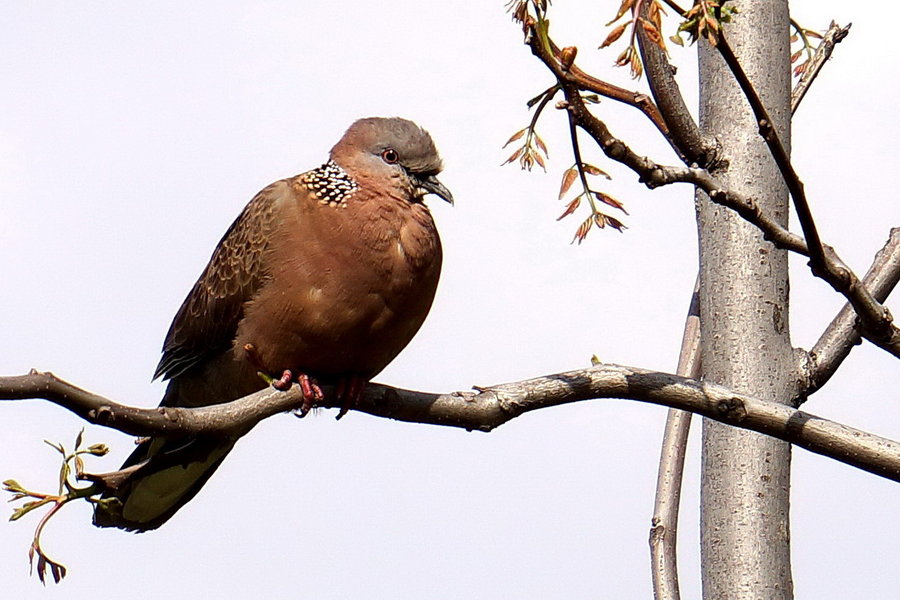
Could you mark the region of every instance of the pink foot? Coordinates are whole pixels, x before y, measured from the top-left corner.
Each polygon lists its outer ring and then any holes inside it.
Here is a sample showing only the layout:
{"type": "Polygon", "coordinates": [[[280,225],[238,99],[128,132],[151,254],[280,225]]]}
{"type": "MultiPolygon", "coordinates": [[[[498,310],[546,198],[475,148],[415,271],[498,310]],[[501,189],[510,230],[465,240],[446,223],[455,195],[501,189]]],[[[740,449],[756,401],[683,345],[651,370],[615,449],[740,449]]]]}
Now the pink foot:
{"type": "Polygon", "coordinates": [[[324,394],[316,381],[305,374],[301,374],[297,376],[297,381],[301,388],[303,396],[303,400],[300,412],[301,417],[305,416],[317,402],[324,399],[324,394]]]}
{"type": "Polygon", "coordinates": [[[289,389],[292,384],[293,376],[291,371],[286,369],[281,376],[281,377],[272,381],[272,386],[276,389],[281,391],[285,391],[289,389]]]}
{"type": "MultiPolygon", "coordinates": [[[[325,397],[320,387],[315,380],[302,373],[297,375],[296,380],[301,389],[303,400],[299,412],[299,416],[302,417],[309,413],[313,406],[325,397]]],[[[290,369],[285,369],[281,377],[272,381],[272,386],[281,391],[285,391],[290,388],[295,378],[290,369]]]]}

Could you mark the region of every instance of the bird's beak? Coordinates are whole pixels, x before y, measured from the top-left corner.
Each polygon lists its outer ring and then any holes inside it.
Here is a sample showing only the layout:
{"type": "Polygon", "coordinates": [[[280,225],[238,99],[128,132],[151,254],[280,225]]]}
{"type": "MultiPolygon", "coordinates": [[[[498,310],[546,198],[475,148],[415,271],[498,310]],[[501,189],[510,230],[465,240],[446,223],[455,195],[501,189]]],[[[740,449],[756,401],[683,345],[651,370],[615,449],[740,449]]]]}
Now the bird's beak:
{"type": "Polygon", "coordinates": [[[453,194],[439,181],[435,175],[429,175],[425,177],[417,176],[416,179],[418,191],[422,191],[422,195],[430,193],[438,196],[452,205],[454,204],[453,194]]]}

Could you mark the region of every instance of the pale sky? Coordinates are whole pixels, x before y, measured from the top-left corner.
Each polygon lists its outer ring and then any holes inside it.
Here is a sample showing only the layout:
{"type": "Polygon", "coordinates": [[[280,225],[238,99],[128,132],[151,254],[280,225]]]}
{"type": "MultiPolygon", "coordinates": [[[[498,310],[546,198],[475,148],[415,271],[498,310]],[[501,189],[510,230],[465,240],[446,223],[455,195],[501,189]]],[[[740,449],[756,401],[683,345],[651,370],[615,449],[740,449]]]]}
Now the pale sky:
{"type": "MultiPolygon", "coordinates": [[[[570,245],[579,217],[555,222],[565,205],[556,199],[561,172],[573,163],[563,115],[549,108],[538,130],[551,148],[547,174],[503,166],[505,139],[529,122],[525,102],[552,83],[551,75],[529,52],[501,2],[465,0],[451,3],[295,2],[50,2],[6,3],[0,14],[0,276],[5,284],[0,299],[0,374],[44,369],[119,402],[156,406],[164,386],[150,381],[169,322],[226,228],[254,193],[272,181],[318,166],[351,121],[364,116],[407,116],[430,131],[445,160],[443,182],[454,192],[456,207],[430,202],[444,242],[444,271],[435,306],[418,337],[376,380],[401,387],[445,393],[588,366],[592,353],[609,362],[670,371],[675,368],[683,321],[697,267],[692,190],[686,186],[649,192],[627,171],[588,149],[586,157],[615,176],[603,189],[627,204],[627,232],[593,231],[583,245],[570,245]]],[[[70,506],[47,527],[44,549],[71,569],[64,583],[44,588],[29,574],[26,554],[37,515],[0,526],[0,579],[5,597],[94,598],[115,589],[134,600],[167,596],[435,599],[650,598],[648,537],[664,408],[606,399],[524,415],[490,434],[392,422],[353,412],[338,424],[329,410],[302,420],[284,414],[265,421],[246,437],[196,498],[160,530],[140,535],[92,527],[88,505],[70,506]]],[[[822,235],[861,276],[900,218],[893,176],[898,165],[897,54],[892,21],[861,3],[795,1],[795,15],[807,28],[825,28],[831,19],[855,24],[794,118],[794,155],[822,235]]],[[[797,598],[894,598],[900,585],[900,539],[893,533],[900,486],[797,448],[793,467],[793,569],[797,598]]],[[[895,360],[864,343],[804,410],[900,440],[900,370],[895,360]]],[[[52,489],[58,458],[41,440],[72,442],[83,422],[49,402],[31,401],[1,405],[0,480],[13,477],[31,488],[52,489]]],[[[611,65],[617,51],[595,51],[619,2],[558,2],[551,7],[551,33],[560,45],[578,45],[580,67],[627,87],[645,88],[611,65]]],[[[842,304],[840,298],[793,260],[793,344],[809,348],[842,304]]],[[[695,427],[683,499],[680,566],[684,597],[699,596],[697,529],[699,430],[695,427]]],[[[670,164],[676,160],[653,128],[632,111],[605,100],[596,112],[638,152],[670,164]]],[[[91,471],[113,471],[133,447],[130,438],[106,428],[87,427],[86,441],[110,443],[114,452],[87,465],[91,471]]],[[[694,98],[693,51],[674,49],[684,91],[694,98]]]]}

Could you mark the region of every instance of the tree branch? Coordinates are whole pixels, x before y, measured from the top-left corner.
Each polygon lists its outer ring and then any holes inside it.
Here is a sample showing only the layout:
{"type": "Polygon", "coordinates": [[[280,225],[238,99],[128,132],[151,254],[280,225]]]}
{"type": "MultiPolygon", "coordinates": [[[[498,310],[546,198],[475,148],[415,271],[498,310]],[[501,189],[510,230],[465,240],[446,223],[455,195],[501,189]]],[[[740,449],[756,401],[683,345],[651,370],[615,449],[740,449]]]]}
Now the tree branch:
{"type": "MultiPolygon", "coordinates": [[[[860,317],[862,336],[900,359],[900,329],[893,325],[891,313],[875,299],[849,267],[843,263],[832,248],[816,244],[817,252],[821,249],[821,257],[814,260],[807,241],[788,230],[760,210],[756,202],[722,186],[720,182],[706,170],[694,167],[682,168],[660,165],[648,158],[637,154],[622,141],[611,134],[607,126],[587,109],[577,84],[567,75],[572,69],[564,69],[556,55],[550,51],[551,45],[536,27],[532,27],[528,42],[533,52],[555,75],[565,94],[567,106],[578,125],[594,138],[606,156],[629,167],[638,174],[641,182],[652,188],[676,182],[691,183],[703,189],[714,202],[731,208],[762,231],[765,238],[778,247],[810,257],[814,275],[820,277],[848,299],[860,317]]],[[[802,185],[796,177],[794,183],[800,186],[791,188],[790,177],[786,177],[792,193],[802,194],[802,185]]],[[[762,106],[762,120],[768,122],[768,115],[762,106]]],[[[728,48],[726,43],[723,37],[718,45],[728,48]]],[[[777,134],[770,128],[773,140],[777,140],[777,134]]],[[[761,103],[750,85],[752,92],[761,108],[761,103]]],[[[745,86],[750,84],[744,74],[745,86]]]]}
{"type": "MultiPolygon", "coordinates": [[[[356,410],[395,420],[456,427],[487,432],[527,412],[589,399],[612,398],[630,399],[689,411],[724,423],[777,438],[894,481],[900,481],[900,445],[896,442],[776,403],[735,392],[718,385],[644,369],[608,364],[465,392],[437,394],[404,390],[376,384],[368,385],[356,410]]],[[[229,403],[192,409],[167,407],[144,409],[126,406],[81,389],[48,373],[32,372],[26,375],[0,378],[0,401],[42,397],[66,408],[90,422],[135,435],[152,435],[172,438],[191,435],[220,436],[242,435],[263,418],[301,407],[303,396],[298,384],[284,392],[269,388],[229,403]]],[[[321,408],[336,408],[339,404],[328,392],[321,408]]]]}
{"type": "Polygon", "coordinates": [[[746,219],[761,229],[766,239],[773,242],[776,246],[808,256],[808,248],[803,238],[791,233],[778,223],[761,212],[754,201],[726,188],[707,171],[697,167],[677,167],[661,165],[646,157],[638,155],[621,140],[615,137],[604,123],[589,111],[580,94],[579,83],[570,77],[572,67],[564,69],[557,55],[551,52],[552,42],[545,41],[546,32],[542,32],[532,25],[528,43],[532,52],[551,70],[565,93],[567,106],[578,126],[587,132],[597,143],[606,156],[631,168],[649,189],[677,182],[689,183],[704,189],[713,201],[733,209],[746,219]]]}
{"type": "MultiPolygon", "coordinates": [[[[675,67],[670,64],[664,50],[658,45],[649,39],[644,29],[636,25],[638,44],[649,86],[657,106],[670,131],[666,137],[687,164],[696,164],[704,168],[709,167],[716,159],[718,148],[714,140],[705,138],[688,110],[675,77],[675,67]]],[[[641,3],[641,17],[648,18],[648,3],[641,3]]]]}
{"type": "MultiPolygon", "coordinates": [[[[800,373],[806,373],[806,384],[801,399],[819,390],[832,376],[854,346],[860,343],[861,339],[857,314],[849,302],[840,311],[823,333],[811,350],[803,356],[804,364],[800,365],[800,373]]],[[[884,302],[900,281],[900,228],[893,228],[883,248],[877,253],[873,262],[861,283],[868,289],[877,301],[884,302]]]]}
{"type": "Polygon", "coordinates": [[[842,262],[832,248],[826,247],[821,243],[805,194],[804,187],[792,166],[790,159],[761,100],[726,40],[724,33],[720,33],[717,47],[749,102],[759,125],[761,135],[768,146],[794,201],[798,217],[806,239],[810,258],[810,267],[814,275],[821,278],[849,300],[861,320],[863,333],[866,338],[900,359],[900,329],[893,325],[891,313],[876,300],[851,269],[842,262]]]}
{"type": "Polygon", "coordinates": [[[271,399],[262,392],[224,404],[198,408],[160,407],[156,408],[140,408],[121,404],[78,387],[47,372],[32,371],[25,375],[0,377],[0,400],[45,399],[65,408],[90,423],[112,428],[138,437],[153,436],[172,438],[192,436],[229,437],[242,435],[260,421],[275,414],[300,407],[293,394],[271,394],[271,399]]]}
{"type": "Polygon", "coordinates": [[[577,91],[564,84],[568,107],[576,123],[592,137],[608,157],[627,166],[639,175],[639,180],[651,189],[677,182],[689,183],[704,190],[712,201],[735,211],[743,218],[760,229],[765,239],[779,247],[808,257],[809,251],[804,239],[788,230],[761,210],[757,202],[735,191],[726,189],[719,181],[706,170],[694,167],[679,167],[660,165],[634,152],[623,142],[611,134],[606,125],[589,111],[577,91]]]}
{"type": "MultiPolygon", "coordinates": [[[[650,537],[653,591],[655,600],[680,600],[677,563],[677,527],[685,457],[692,413],[675,409],[669,409],[667,416],[662,444],[650,537]]],[[[692,295],[684,330],[677,370],[678,375],[698,380],[700,372],[699,275],[692,295]]]]}
{"type": "Polygon", "coordinates": [[[833,52],[835,45],[841,42],[848,35],[852,23],[843,28],[832,21],[827,31],[812,57],[809,61],[799,81],[791,92],[791,112],[793,116],[811,85],[833,52]]]}
{"type": "Polygon", "coordinates": [[[589,75],[574,64],[569,64],[563,70],[561,56],[562,50],[550,39],[547,30],[547,21],[543,20],[534,24],[533,19],[524,25],[526,32],[526,42],[536,54],[535,48],[539,46],[544,55],[552,58],[553,62],[560,67],[560,71],[566,80],[576,84],[579,89],[600,95],[637,108],[657,127],[664,136],[668,136],[669,132],[666,122],[656,105],[646,94],[624,89],[589,75]]]}
{"type": "Polygon", "coordinates": [[[803,184],[793,167],[789,156],[762,101],[727,41],[724,32],[720,32],[716,46],[735,78],[748,101],[759,125],[760,133],[767,145],[777,165],[794,201],[799,221],[810,250],[810,265],[814,273],[825,268],[825,252],[821,242],[806,198],[803,184]]]}

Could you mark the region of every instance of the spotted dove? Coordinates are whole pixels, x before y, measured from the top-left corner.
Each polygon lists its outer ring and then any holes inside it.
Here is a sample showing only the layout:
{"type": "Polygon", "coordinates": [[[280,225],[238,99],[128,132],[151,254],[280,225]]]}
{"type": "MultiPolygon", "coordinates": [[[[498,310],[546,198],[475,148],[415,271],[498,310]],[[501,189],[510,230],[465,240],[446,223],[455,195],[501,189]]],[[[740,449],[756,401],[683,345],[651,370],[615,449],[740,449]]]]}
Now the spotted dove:
{"type": "MultiPolygon", "coordinates": [[[[322,396],[319,384],[334,384],[343,399],[342,414],[357,400],[364,384],[381,371],[405,347],[423,323],[434,298],[442,261],[440,238],[422,196],[432,193],[452,203],[451,192],[436,179],[442,164],[430,135],[411,121],[398,118],[367,118],[354,122],[331,151],[329,162],[305,173],[273,183],[254,197],[227,231],[172,322],[155,376],[170,380],[160,406],[196,407],[231,401],[266,387],[260,371],[284,386],[298,380],[304,389],[304,412],[322,396]]],[[[139,531],[158,528],[195,495],[220,464],[240,436],[229,439],[194,438],[186,440],[145,439],[122,466],[133,472],[96,505],[94,524],[139,531]]]]}

